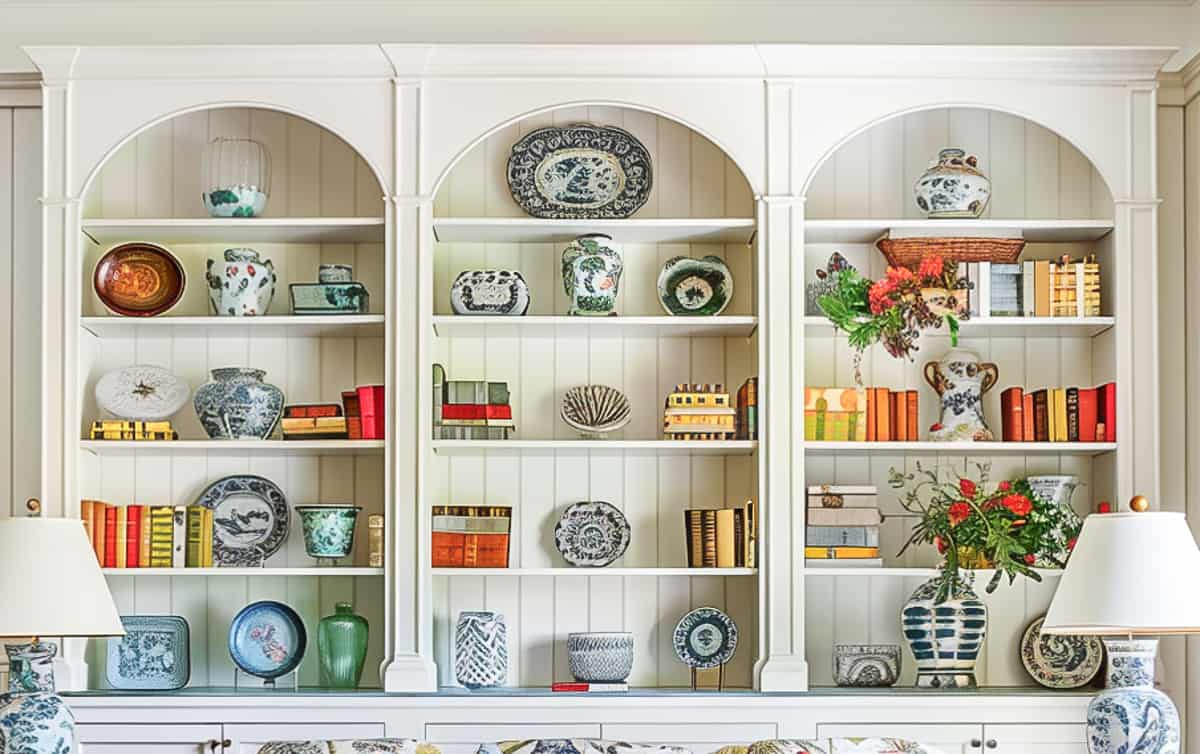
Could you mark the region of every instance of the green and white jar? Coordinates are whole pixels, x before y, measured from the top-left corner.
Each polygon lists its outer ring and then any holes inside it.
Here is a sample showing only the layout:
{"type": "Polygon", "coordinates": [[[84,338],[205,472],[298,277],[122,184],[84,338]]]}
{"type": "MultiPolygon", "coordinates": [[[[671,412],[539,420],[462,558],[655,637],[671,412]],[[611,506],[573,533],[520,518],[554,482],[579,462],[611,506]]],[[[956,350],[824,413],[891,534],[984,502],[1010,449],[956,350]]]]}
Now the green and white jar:
{"type": "Polygon", "coordinates": [[[337,559],[349,556],[353,550],[354,534],[357,517],[362,508],[354,505],[330,504],[316,505],[296,506],[296,511],[300,515],[306,552],[311,557],[337,559]]]}
{"type": "Polygon", "coordinates": [[[577,237],[562,253],[562,273],[564,290],[569,300],[568,315],[591,316],[615,316],[620,277],[623,270],[623,262],[619,252],[602,244],[601,240],[612,241],[611,237],[603,234],[587,234],[577,237]]]}

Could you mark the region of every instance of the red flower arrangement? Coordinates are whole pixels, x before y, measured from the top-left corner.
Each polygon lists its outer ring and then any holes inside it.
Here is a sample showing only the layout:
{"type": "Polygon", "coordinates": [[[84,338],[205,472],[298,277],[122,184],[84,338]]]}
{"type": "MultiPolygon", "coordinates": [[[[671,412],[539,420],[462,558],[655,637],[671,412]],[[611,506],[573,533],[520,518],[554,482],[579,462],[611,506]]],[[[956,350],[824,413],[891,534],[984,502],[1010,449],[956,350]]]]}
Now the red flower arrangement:
{"type": "Polygon", "coordinates": [[[1024,480],[1002,480],[992,489],[988,489],[989,464],[977,464],[978,478],[956,477],[948,481],[917,463],[915,474],[890,470],[889,482],[892,489],[903,490],[899,500],[906,510],[919,518],[901,552],[914,544],[931,543],[943,557],[939,582],[938,602],[947,599],[963,568],[988,567],[997,569],[985,590],[990,593],[996,589],[1003,575],[1008,574],[1010,584],[1019,574],[1040,582],[1042,577],[1032,566],[1040,562],[1062,567],[1057,554],[1072,550],[1079,526],[1068,519],[1059,507],[1036,496],[1024,480]]]}

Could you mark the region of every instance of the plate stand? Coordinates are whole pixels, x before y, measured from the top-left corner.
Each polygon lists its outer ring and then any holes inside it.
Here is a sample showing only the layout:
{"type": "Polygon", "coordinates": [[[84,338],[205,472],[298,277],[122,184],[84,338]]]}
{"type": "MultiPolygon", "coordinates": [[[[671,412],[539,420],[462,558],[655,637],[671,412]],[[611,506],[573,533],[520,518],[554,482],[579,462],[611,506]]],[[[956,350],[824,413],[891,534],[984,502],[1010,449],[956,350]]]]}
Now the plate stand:
{"type": "Polygon", "coordinates": [[[259,689],[272,691],[289,690],[299,692],[299,684],[298,669],[274,679],[264,679],[247,673],[235,667],[234,684],[235,693],[240,690],[255,690],[259,689]],[[291,677],[290,690],[287,685],[282,686],[276,682],[281,678],[284,678],[291,677]],[[242,684],[250,679],[261,684],[261,685],[252,684],[242,689],[242,684]]]}
{"type": "MultiPolygon", "coordinates": [[[[718,666],[718,678],[717,691],[720,692],[724,690],[725,673],[724,670],[724,662],[718,666]]],[[[691,688],[694,692],[698,690],[698,670],[695,668],[691,668],[691,688]]]]}

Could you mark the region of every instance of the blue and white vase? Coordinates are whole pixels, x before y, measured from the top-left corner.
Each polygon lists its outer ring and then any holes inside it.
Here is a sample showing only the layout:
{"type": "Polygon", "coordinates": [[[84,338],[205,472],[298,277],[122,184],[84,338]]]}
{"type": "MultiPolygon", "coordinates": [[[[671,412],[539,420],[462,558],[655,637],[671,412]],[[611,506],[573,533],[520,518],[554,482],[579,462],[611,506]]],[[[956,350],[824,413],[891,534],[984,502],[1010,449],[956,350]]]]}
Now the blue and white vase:
{"type": "Polygon", "coordinates": [[[353,549],[355,525],[361,507],[350,505],[324,504],[296,506],[295,509],[301,518],[306,553],[312,558],[343,558],[349,556],[353,549]]]}
{"type": "Polygon", "coordinates": [[[283,410],[284,394],[278,387],[264,382],[265,370],[249,368],[228,367],[211,370],[213,381],[206,383],[196,390],[193,401],[196,414],[211,439],[269,439],[279,421],[283,410]]]}
{"type": "Polygon", "coordinates": [[[984,641],[987,625],[987,608],[964,579],[956,579],[948,599],[936,603],[939,581],[936,577],[917,588],[901,611],[902,632],[915,658],[917,670],[916,688],[972,688],[976,686],[974,669],[984,641]]]}
{"type": "Polygon", "coordinates": [[[1154,687],[1154,666],[1158,640],[1104,639],[1108,657],[1106,689],[1091,700],[1087,713],[1088,747],[1091,754],[1125,754],[1129,752],[1152,752],[1156,754],[1177,754],[1180,750],[1180,720],[1175,706],[1169,697],[1154,687]]]}
{"type": "Polygon", "coordinates": [[[53,659],[58,647],[52,643],[41,642],[34,644],[9,645],[6,649],[10,665],[8,693],[0,694],[0,752],[7,754],[72,754],[74,738],[74,718],[66,704],[54,691],[53,659]]]}
{"type": "Polygon", "coordinates": [[[470,689],[504,686],[508,673],[507,633],[504,615],[490,611],[468,611],[460,613],[455,632],[454,658],[455,674],[458,683],[470,689]]]}
{"type": "Polygon", "coordinates": [[[984,212],[990,198],[991,181],[979,170],[977,157],[957,148],[947,148],[940,151],[938,157],[918,179],[914,187],[914,196],[917,206],[931,218],[977,218],[984,212]]]}

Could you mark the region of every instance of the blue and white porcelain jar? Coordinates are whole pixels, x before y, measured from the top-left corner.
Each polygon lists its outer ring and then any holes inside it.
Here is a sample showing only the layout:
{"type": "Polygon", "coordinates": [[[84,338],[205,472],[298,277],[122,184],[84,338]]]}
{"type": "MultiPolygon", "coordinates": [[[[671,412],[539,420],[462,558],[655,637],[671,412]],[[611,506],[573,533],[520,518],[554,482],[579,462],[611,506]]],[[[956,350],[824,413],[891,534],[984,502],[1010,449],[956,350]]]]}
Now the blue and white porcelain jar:
{"type": "Polygon", "coordinates": [[[355,526],[358,514],[363,508],[353,505],[333,504],[298,505],[294,508],[301,518],[306,553],[311,557],[336,559],[348,557],[353,549],[355,526]]]}
{"type": "Polygon", "coordinates": [[[1087,717],[1088,747],[1091,754],[1125,754],[1129,752],[1152,752],[1156,754],[1177,754],[1180,750],[1180,723],[1178,713],[1171,699],[1154,687],[1154,662],[1158,641],[1153,640],[1104,639],[1108,659],[1106,689],[1094,698],[1089,705],[1087,717]]]}
{"type": "Polygon", "coordinates": [[[73,754],[74,718],[66,704],[54,691],[53,658],[57,652],[57,645],[45,641],[31,644],[11,645],[6,647],[10,665],[8,692],[0,694],[0,751],[4,754],[73,754]]]}
{"type": "Polygon", "coordinates": [[[265,370],[235,367],[212,369],[213,380],[198,388],[193,399],[194,409],[204,429],[212,439],[269,439],[279,421],[283,408],[284,394],[278,387],[264,382],[265,370]]]}
{"type": "Polygon", "coordinates": [[[506,682],[508,671],[507,633],[505,619],[502,614],[490,611],[468,611],[460,613],[455,631],[454,654],[455,677],[458,683],[467,688],[474,689],[503,686],[506,682]]]}
{"type": "Polygon", "coordinates": [[[917,670],[916,688],[972,688],[976,686],[974,669],[985,638],[987,625],[987,608],[964,579],[956,579],[946,600],[936,602],[940,581],[935,577],[917,588],[901,611],[902,632],[915,658],[917,670]]]}
{"type": "Polygon", "coordinates": [[[947,148],[940,151],[938,157],[918,179],[914,187],[914,196],[917,206],[931,218],[978,218],[984,211],[990,199],[991,181],[979,170],[977,157],[957,148],[947,148]]]}

